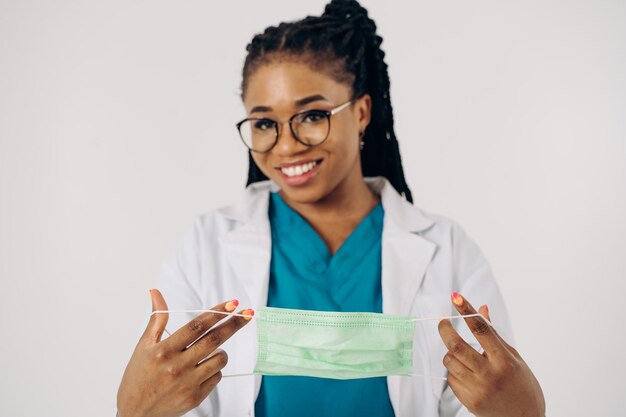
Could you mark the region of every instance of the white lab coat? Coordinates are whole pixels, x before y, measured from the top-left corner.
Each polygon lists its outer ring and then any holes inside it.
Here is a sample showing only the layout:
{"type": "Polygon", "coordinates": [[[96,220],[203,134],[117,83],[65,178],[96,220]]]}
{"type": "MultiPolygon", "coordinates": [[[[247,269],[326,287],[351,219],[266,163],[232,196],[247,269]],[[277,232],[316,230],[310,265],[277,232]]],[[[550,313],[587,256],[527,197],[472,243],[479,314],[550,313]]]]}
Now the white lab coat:
{"type": "MultiPolygon", "coordinates": [[[[444,217],[427,213],[405,201],[383,177],[366,178],[367,184],[379,195],[385,212],[382,239],[382,287],[383,313],[430,317],[455,315],[449,296],[454,290],[462,293],[476,306],[488,304],[494,325],[505,339],[511,340],[509,321],[503,301],[489,266],[478,247],[456,223],[444,217]]],[[[180,241],[176,248],[163,264],[156,285],[162,292],[170,310],[209,308],[226,300],[239,299],[241,308],[264,306],[267,300],[271,251],[271,236],[268,215],[269,193],[278,189],[274,183],[267,181],[248,186],[240,203],[201,215],[180,241]]],[[[458,417],[471,415],[454,396],[444,381],[429,378],[388,376],[389,397],[397,417],[413,416],[426,417],[458,417]]],[[[224,417],[254,416],[254,403],[259,391],[261,378],[258,374],[223,379],[204,402],[185,416],[192,417],[226,416],[224,417]]],[[[414,340],[414,373],[446,377],[442,359],[447,350],[438,335],[436,320],[418,324],[414,340]]],[[[252,373],[256,357],[256,328],[254,319],[221,347],[229,354],[229,362],[222,375],[252,373]]],[[[167,328],[171,332],[181,327],[195,315],[171,314],[167,328]]],[[[455,327],[460,330],[465,339],[475,345],[475,341],[462,320],[454,320],[455,327]]]]}

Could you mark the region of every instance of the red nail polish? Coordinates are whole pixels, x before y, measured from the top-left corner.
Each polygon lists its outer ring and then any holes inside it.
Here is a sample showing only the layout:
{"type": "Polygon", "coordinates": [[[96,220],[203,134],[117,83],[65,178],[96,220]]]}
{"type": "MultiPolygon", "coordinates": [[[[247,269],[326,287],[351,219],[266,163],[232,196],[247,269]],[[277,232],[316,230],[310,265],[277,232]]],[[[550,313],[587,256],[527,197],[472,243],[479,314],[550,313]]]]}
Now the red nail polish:
{"type": "Polygon", "coordinates": [[[458,306],[461,306],[463,303],[463,299],[461,295],[456,292],[453,292],[451,296],[451,299],[454,304],[458,306]]]}
{"type": "Polygon", "coordinates": [[[487,304],[485,304],[485,309],[488,314],[489,312],[489,308],[487,304]]]}
{"type": "Polygon", "coordinates": [[[241,312],[242,315],[246,316],[248,316],[244,318],[247,320],[251,320],[255,313],[253,309],[247,309],[241,312]]]}
{"type": "Polygon", "coordinates": [[[226,311],[230,312],[234,311],[239,304],[238,300],[234,299],[226,303],[224,308],[225,308],[226,311]]]}

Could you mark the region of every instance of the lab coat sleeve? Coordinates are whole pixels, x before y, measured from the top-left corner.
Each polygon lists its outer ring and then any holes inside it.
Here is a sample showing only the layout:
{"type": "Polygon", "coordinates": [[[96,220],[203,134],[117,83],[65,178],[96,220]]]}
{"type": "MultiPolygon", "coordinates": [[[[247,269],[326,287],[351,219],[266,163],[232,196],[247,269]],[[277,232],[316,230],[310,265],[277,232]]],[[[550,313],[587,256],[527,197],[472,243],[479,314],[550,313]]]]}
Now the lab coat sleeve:
{"type": "MultiPolygon", "coordinates": [[[[488,304],[492,323],[502,337],[509,343],[513,345],[513,338],[507,310],[490,266],[478,245],[474,242],[458,224],[453,223],[450,234],[452,249],[453,277],[453,288],[461,294],[477,309],[484,304],[488,304]]],[[[473,415],[460,403],[450,388],[446,383],[440,402],[440,417],[468,417],[473,415]]],[[[463,338],[476,349],[481,349],[479,344],[463,320],[454,320],[453,325],[463,338]]],[[[457,314],[455,309],[453,314],[457,314]]]]}
{"type": "MultiPolygon", "coordinates": [[[[197,220],[183,235],[175,247],[165,259],[157,275],[156,288],[160,290],[168,306],[168,310],[191,310],[207,308],[202,302],[199,292],[201,288],[200,283],[200,225],[197,220]]],[[[217,408],[216,399],[212,393],[199,406],[185,414],[183,417],[211,417],[217,415],[217,408]]],[[[196,313],[170,313],[166,328],[169,333],[173,333],[195,317],[196,313]]]]}

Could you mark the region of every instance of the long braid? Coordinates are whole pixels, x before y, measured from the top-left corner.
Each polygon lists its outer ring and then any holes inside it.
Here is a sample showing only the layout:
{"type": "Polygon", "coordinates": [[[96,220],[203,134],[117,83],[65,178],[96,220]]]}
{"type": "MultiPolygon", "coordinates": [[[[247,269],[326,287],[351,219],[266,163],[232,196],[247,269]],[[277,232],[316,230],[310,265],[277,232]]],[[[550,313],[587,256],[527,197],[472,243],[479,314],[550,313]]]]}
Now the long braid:
{"type": "MultiPolygon", "coordinates": [[[[383,39],[376,34],[376,25],[362,6],[356,0],[332,0],[326,7],[322,16],[309,16],[297,22],[282,23],[276,27],[269,27],[261,34],[256,35],[247,47],[248,54],[244,65],[241,90],[244,96],[249,77],[258,67],[282,55],[302,57],[314,69],[324,72],[339,82],[352,85],[353,99],[368,93],[372,99],[372,117],[363,137],[365,145],[361,153],[362,172],[364,176],[385,176],[396,190],[412,203],[412,195],[405,181],[398,144],[394,129],[394,122],[389,90],[390,84],[387,65],[384,60],[385,54],[380,47],[383,39]]],[[[250,154],[247,185],[267,178],[256,165],[250,154]]]]}

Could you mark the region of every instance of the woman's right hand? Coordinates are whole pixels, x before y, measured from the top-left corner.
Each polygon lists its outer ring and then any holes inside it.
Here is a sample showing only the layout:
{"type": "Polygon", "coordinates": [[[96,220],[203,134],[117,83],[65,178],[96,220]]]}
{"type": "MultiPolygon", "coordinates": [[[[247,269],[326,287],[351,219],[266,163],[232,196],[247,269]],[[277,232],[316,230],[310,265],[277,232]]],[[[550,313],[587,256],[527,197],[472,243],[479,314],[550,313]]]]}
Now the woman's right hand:
{"type": "MultiPolygon", "coordinates": [[[[161,342],[161,337],[168,321],[168,313],[158,313],[152,315],[145,331],[141,337],[125,370],[117,395],[118,417],[171,417],[180,416],[199,405],[215,387],[221,378],[221,369],[228,363],[227,354],[218,347],[246,324],[254,314],[253,310],[244,310],[239,313],[250,316],[250,318],[236,316],[232,317],[212,330],[191,346],[187,347],[210,328],[225,317],[217,313],[203,313],[182,327],[168,338],[161,342]],[[199,364],[208,355],[212,356],[199,364]]],[[[151,290],[152,311],[169,309],[163,297],[158,290],[151,290]]],[[[213,307],[212,310],[233,312],[239,302],[234,300],[213,307]]]]}

